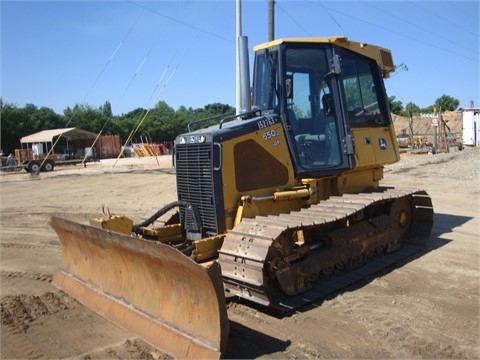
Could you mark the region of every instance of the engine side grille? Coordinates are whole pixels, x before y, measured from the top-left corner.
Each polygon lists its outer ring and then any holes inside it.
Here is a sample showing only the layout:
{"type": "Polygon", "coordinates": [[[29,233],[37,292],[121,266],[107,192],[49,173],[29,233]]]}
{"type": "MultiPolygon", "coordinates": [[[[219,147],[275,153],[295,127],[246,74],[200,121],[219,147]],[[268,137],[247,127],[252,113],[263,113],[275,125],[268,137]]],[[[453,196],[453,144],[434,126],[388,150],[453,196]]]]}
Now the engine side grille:
{"type": "MultiPolygon", "coordinates": [[[[213,171],[213,147],[211,143],[203,143],[199,144],[177,144],[175,149],[176,153],[176,159],[175,163],[176,167],[177,189],[179,200],[185,201],[195,206],[198,211],[203,228],[203,235],[209,235],[218,234],[217,215],[216,217],[214,184],[213,171]]],[[[185,209],[181,209],[180,214],[182,223],[188,227],[188,222],[190,217],[186,215],[185,209]]]]}

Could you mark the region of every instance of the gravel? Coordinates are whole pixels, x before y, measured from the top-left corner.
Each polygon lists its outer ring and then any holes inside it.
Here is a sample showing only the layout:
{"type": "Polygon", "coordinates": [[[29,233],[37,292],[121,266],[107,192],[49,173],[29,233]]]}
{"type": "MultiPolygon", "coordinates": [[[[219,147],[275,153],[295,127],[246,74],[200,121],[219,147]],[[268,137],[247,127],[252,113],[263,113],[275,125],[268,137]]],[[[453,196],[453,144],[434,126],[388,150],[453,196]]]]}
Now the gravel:
{"type": "Polygon", "coordinates": [[[462,151],[459,150],[447,153],[429,154],[414,154],[409,152],[401,154],[401,161],[387,166],[384,171],[387,178],[389,174],[405,173],[409,171],[409,175],[447,177],[451,179],[464,180],[474,180],[480,178],[480,147],[465,147],[462,151]]]}

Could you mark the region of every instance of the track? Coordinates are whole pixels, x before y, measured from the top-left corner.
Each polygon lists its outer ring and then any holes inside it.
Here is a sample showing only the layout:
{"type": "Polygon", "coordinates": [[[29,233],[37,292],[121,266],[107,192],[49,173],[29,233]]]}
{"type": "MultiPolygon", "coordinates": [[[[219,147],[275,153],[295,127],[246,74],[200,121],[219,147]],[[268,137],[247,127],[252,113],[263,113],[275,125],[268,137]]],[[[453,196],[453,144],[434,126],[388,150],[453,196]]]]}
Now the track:
{"type": "Polygon", "coordinates": [[[371,192],[331,197],[327,200],[297,212],[275,216],[259,216],[253,219],[243,219],[241,223],[227,233],[219,257],[226,291],[252,301],[284,311],[291,311],[335,292],[381,270],[422,249],[421,239],[429,235],[433,221],[433,208],[431,200],[427,193],[421,190],[403,190],[388,188],[379,188],[371,192]],[[298,260],[274,269],[276,279],[272,280],[273,254],[283,251],[285,240],[298,231],[305,232],[318,238],[329,239],[330,244],[321,243],[318,248],[305,256],[298,256],[294,253],[288,253],[289,257],[297,256],[298,260]],[[391,207],[394,201],[407,199],[411,207],[409,218],[411,222],[405,235],[401,238],[391,218],[385,214],[362,221],[357,225],[345,226],[349,220],[364,213],[378,212],[391,207]],[[293,286],[293,296],[288,296],[272,287],[273,282],[277,288],[282,279],[293,286]],[[404,245],[395,251],[387,252],[388,247],[396,243],[404,245]],[[324,277],[326,268],[333,269],[334,276],[324,277]],[[337,273],[336,269],[349,268],[356,270],[337,273]],[[294,290],[303,286],[306,290],[297,295],[294,290]],[[314,267],[319,268],[306,275],[304,273],[314,267]],[[333,264],[321,266],[330,262],[333,264]]]}

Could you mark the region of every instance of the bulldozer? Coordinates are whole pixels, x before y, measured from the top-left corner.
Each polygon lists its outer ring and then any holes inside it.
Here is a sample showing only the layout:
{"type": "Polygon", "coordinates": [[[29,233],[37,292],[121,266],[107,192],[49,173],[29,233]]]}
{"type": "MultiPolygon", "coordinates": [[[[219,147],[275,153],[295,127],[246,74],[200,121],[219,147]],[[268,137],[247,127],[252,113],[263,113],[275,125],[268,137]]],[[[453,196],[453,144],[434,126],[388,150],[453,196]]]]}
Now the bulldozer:
{"type": "Polygon", "coordinates": [[[325,293],[325,284],[341,274],[355,274],[368,265],[383,258],[398,259],[422,248],[433,226],[433,206],[430,196],[423,189],[404,189],[381,186],[384,166],[399,161],[400,157],[384,84],[395,68],[390,50],[373,45],[351,41],[347,37],[289,38],[274,40],[254,47],[255,58],[252,88],[244,86],[248,105],[238,113],[193,122],[188,125],[188,131],[175,139],[174,159],[178,200],[163,207],[138,224],[123,216],[107,214],[83,224],[57,217],[50,220],[61,242],[63,265],[54,275],[53,284],[94,311],[176,358],[218,358],[225,354],[229,335],[226,297],[241,298],[259,306],[287,312],[313,301],[325,293]]]}

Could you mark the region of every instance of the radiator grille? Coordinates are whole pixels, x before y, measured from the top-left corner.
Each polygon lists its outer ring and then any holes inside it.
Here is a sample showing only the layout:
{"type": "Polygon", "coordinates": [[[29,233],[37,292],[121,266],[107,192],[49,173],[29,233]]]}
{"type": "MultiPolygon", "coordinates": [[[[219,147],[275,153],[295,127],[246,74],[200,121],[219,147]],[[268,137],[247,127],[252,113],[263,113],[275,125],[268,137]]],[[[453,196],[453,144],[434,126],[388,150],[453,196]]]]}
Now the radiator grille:
{"type": "MultiPolygon", "coordinates": [[[[213,170],[213,148],[211,143],[204,143],[200,144],[176,144],[176,167],[177,189],[179,200],[188,202],[197,208],[203,228],[204,235],[206,234],[210,235],[218,233],[217,217],[215,207],[215,200],[213,170]]],[[[190,221],[186,216],[185,209],[181,209],[180,214],[182,223],[190,221]]]]}

